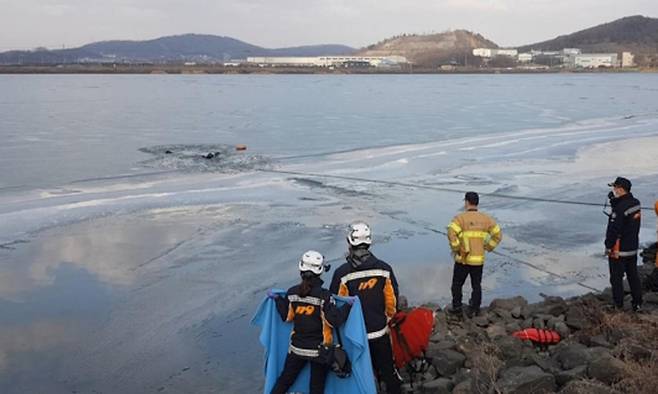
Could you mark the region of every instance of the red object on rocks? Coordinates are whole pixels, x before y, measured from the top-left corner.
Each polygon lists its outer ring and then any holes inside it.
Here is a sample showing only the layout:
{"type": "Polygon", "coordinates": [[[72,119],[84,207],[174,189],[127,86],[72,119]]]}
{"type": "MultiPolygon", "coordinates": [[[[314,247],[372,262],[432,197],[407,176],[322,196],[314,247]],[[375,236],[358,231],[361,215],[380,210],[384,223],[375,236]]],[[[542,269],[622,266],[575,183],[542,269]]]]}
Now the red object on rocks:
{"type": "Polygon", "coordinates": [[[425,308],[415,308],[408,312],[398,311],[389,322],[394,359],[397,368],[402,368],[415,358],[424,358],[435,323],[433,310],[425,308]]]}
{"type": "Polygon", "coordinates": [[[534,328],[530,328],[522,330],[513,333],[512,335],[522,340],[529,340],[537,344],[546,345],[555,344],[559,343],[561,339],[559,333],[555,331],[551,330],[538,329],[534,328]]]}

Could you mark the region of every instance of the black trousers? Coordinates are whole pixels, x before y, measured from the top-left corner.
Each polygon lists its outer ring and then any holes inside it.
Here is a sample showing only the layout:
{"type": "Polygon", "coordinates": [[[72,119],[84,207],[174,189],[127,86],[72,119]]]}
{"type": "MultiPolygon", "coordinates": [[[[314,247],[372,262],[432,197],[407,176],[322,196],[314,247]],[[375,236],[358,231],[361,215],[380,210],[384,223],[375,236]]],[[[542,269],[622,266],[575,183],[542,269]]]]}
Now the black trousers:
{"type": "Polygon", "coordinates": [[[623,278],[625,273],[631,290],[632,300],[633,305],[642,305],[642,293],[641,282],[638,274],[637,265],[637,256],[630,256],[628,257],[621,257],[615,260],[609,259],[610,282],[612,287],[613,299],[614,305],[620,308],[623,307],[624,292],[623,285],[623,278]]]}
{"type": "Polygon", "coordinates": [[[383,381],[386,386],[386,394],[401,394],[401,381],[394,365],[391,341],[388,334],[382,337],[370,340],[369,343],[370,353],[374,372],[379,382],[383,381]]]}
{"type": "Polygon", "coordinates": [[[482,279],[483,265],[478,266],[455,263],[453,273],[452,284],[451,288],[453,301],[452,302],[453,309],[460,309],[462,306],[462,288],[468,276],[470,276],[471,281],[472,293],[471,298],[469,303],[471,307],[476,310],[480,309],[482,297],[481,282],[482,279]]]}
{"type": "Polygon", "coordinates": [[[310,373],[310,394],[323,394],[328,371],[328,367],[301,357],[293,353],[288,353],[283,370],[270,394],[285,394],[290,387],[294,384],[296,379],[308,361],[310,363],[311,370],[310,373]]]}

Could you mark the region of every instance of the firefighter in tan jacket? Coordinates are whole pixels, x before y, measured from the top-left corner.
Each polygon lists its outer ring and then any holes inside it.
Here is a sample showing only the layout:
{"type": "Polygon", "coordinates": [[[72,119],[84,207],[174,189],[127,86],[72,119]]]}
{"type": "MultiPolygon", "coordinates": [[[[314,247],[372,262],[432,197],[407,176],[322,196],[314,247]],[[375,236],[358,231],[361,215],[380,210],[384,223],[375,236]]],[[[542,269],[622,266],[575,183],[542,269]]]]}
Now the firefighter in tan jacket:
{"type": "Polygon", "coordinates": [[[482,296],[481,285],[483,266],[485,258],[485,251],[493,251],[502,240],[502,232],[495,220],[483,213],[478,211],[479,197],[476,192],[468,192],[465,196],[465,211],[454,218],[448,227],[448,238],[455,262],[451,287],[452,295],[452,308],[451,312],[459,316],[462,316],[462,288],[469,275],[471,279],[472,295],[466,312],[469,317],[479,314],[482,296]]]}

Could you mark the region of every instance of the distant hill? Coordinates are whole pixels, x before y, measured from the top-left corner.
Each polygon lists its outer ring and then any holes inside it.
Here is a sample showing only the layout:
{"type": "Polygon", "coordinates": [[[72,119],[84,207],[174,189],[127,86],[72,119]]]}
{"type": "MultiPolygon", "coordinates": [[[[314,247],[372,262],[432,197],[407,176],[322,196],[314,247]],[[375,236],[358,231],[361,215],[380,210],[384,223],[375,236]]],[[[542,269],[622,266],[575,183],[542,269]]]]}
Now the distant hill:
{"type": "Polygon", "coordinates": [[[89,44],[78,48],[57,50],[13,51],[0,53],[0,64],[46,64],[73,63],[84,61],[150,62],[159,63],[190,61],[204,62],[225,61],[231,59],[243,59],[249,56],[311,56],[352,54],[355,49],[342,45],[320,45],[273,49],[265,48],[247,43],[230,37],[209,35],[187,34],[186,35],[172,36],[143,41],[106,41],[89,44]]]}
{"type": "Polygon", "coordinates": [[[520,47],[519,51],[540,50],[559,50],[565,48],[579,48],[584,52],[615,52],[630,51],[636,53],[654,54],[658,52],[658,19],[641,16],[630,16],[570,34],[560,36],[554,39],[520,47]]]}
{"type": "Polygon", "coordinates": [[[472,54],[472,49],[480,47],[493,48],[499,48],[496,44],[480,35],[466,30],[456,30],[437,34],[421,35],[403,35],[390,38],[359,51],[359,55],[372,56],[399,55],[404,56],[412,63],[424,66],[435,66],[441,64],[453,62],[461,64],[469,60],[474,61],[472,54]]]}
{"type": "MultiPolygon", "coordinates": [[[[434,67],[441,64],[478,65],[483,59],[472,56],[472,50],[479,47],[498,48],[496,44],[479,34],[464,30],[457,30],[425,35],[405,34],[387,39],[359,50],[343,45],[321,45],[271,49],[258,46],[229,37],[193,34],[165,37],[143,41],[106,41],[93,43],[77,48],[57,50],[12,51],[0,53],[0,64],[63,64],[83,62],[170,63],[190,61],[201,63],[219,62],[234,59],[243,59],[249,56],[308,56],[357,54],[367,56],[378,56],[401,55],[418,66],[434,67]]],[[[559,50],[565,48],[579,48],[584,52],[615,52],[630,51],[636,54],[636,62],[642,65],[658,65],[658,19],[641,16],[631,16],[550,40],[517,48],[522,52],[532,50],[559,50]]]]}

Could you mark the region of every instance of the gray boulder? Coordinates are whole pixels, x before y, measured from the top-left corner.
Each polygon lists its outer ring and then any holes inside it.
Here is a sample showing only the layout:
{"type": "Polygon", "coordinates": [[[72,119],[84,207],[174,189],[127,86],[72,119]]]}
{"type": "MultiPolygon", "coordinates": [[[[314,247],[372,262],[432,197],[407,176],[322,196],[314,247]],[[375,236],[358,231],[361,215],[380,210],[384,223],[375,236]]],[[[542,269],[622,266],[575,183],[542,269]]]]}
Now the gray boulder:
{"type": "Polygon", "coordinates": [[[495,323],[503,321],[504,322],[510,322],[514,320],[514,318],[509,310],[497,308],[498,309],[492,309],[490,313],[488,315],[490,319],[489,320],[495,323]]]}
{"type": "Polygon", "coordinates": [[[559,333],[561,338],[563,339],[567,338],[570,334],[570,331],[566,323],[560,321],[555,324],[555,328],[553,329],[559,333]]]}
{"type": "Polygon", "coordinates": [[[571,307],[565,314],[566,323],[569,327],[576,330],[580,330],[585,327],[586,322],[583,316],[581,311],[576,308],[571,307]]]}
{"type": "Polygon", "coordinates": [[[607,356],[611,355],[610,349],[604,347],[600,347],[596,346],[598,347],[592,347],[588,349],[588,352],[590,356],[591,361],[592,360],[599,357],[607,356]]]}
{"type": "Polygon", "coordinates": [[[593,358],[593,359],[588,366],[587,373],[589,377],[610,385],[622,379],[625,373],[625,364],[608,353],[603,353],[593,358]]]}
{"type": "Polygon", "coordinates": [[[499,337],[506,336],[507,334],[506,328],[500,325],[493,325],[486,328],[487,335],[490,339],[494,339],[499,337]]]}
{"type": "Polygon", "coordinates": [[[516,307],[523,307],[529,305],[526,299],[520,296],[510,298],[502,299],[494,299],[490,305],[490,309],[500,309],[504,310],[511,311],[516,307]]]}
{"type": "Polygon", "coordinates": [[[547,354],[543,353],[535,354],[531,354],[529,358],[533,361],[535,365],[539,366],[544,371],[552,374],[556,373],[560,371],[559,367],[554,359],[550,358],[547,354]]]}
{"type": "Polygon", "coordinates": [[[447,377],[455,373],[458,369],[464,365],[466,358],[463,354],[451,349],[446,349],[432,356],[432,363],[437,369],[441,376],[447,377]]]}
{"type": "Polygon", "coordinates": [[[513,333],[522,329],[520,324],[517,322],[513,322],[505,325],[506,332],[513,333]]]}
{"type": "Polygon", "coordinates": [[[488,317],[482,315],[473,318],[472,321],[475,325],[479,327],[484,328],[488,327],[490,322],[489,321],[488,317]]]}
{"type": "Polygon", "coordinates": [[[545,321],[543,318],[539,317],[537,318],[535,318],[533,322],[533,327],[539,329],[545,329],[546,327],[545,321]]]}
{"type": "Polygon", "coordinates": [[[611,348],[612,346],[603,335],[597,335],[590,338],[589,337],[589,342],[590,346],[595,346],[600,347],[611,348]]]}
{"type": "Polygon", "coordinates": [[[643,301],[647,303],[654,304],[658,304],[658,293],[654,292],[650,292],[643,295],[643,301]]]}
{"type": "Polygon", "coordinates": [[[546,314],[554,316],[558,316],[565,313],[569,307],[563,298],[559,297],[547,296],[537,309],[546,314]]]}
{"type": "Polygon", "coordinates": [[[453,382],[458,382],[469,381],[473,378],[473,373],[471,369],[464,368],[460,368],[458,371],[451,376],[453,382]]]}
{"type": "Polygon", "coordinates": [[[452,392],[452,394],[470,394],[473,392],[471,388],[472,388],[472,385],[470,380],[466,380],[461,382],[455,386],[452,392]]]}
{"type": "Polygon", "coordinates": [[[574,343],[562,342],[556,346],[553,351],[553,358],[563,370],[569,370],[582,365],[587,365],[591,359],[590,353],[587,347],[579,343],[574,343]]]}
{"type": "Polygon", "coordinates": [[[451,380],[446,378],[438,378],[438,379],[424,383],[422,387],[422,393],[433,394],[450,394],[453,387],[454,386],[451,380]]]}
{"type": "Polygon", "coordinates": [[[555,373],[556,382],[559,386],[563,386],[570,382],[574,380],[583,378],[587,376],[587,366],[582,365],[572,369],[555,373]]]}
{"type": "Polygon", "coordinates": [[[430,338],[430,342],[434,342],[437,343],[443,340],[445,337],[446,336],[444,332],[437,331],[437,332],[433,334],[430,338]]]}
{"type": "Polygon", "coordinates": [[[503,359],[508,359],[513,358],[519,356],[522,352],[524,347],[524,343],[519,339],[513,336],[509,335],[507,336],[503,336],[496,339],[495,343],[501,351],[503,359]]]}
{"type": "Polygon", "coordinates": [[[449,339],[445,339],[439,342],[430,342],[426,351],[426,355],[431,358],[439,356],[443,352],[449,349],[455,349],[456,344],[453,340],[449,339]]]}
{"type": "Polygon", "coordinates": [[[526,367],[513,367],[506,370],[501,373],[501,377],[496,384],[504,394],[528,394],[549,393],[554,392],[556,388],[556,384],[554,376],[545,372],[540,368],[534,365],[526,367]]]}
{"type": "Polygon", "coordinates": [[[557,325],[561,323],[565,324],[563,323],[565,322],[558,317],[551,317],[547,322],[547,327],[552,330],[556,330],[557,325]]]}

